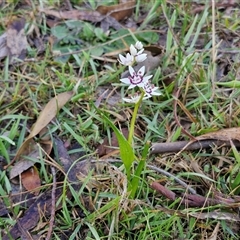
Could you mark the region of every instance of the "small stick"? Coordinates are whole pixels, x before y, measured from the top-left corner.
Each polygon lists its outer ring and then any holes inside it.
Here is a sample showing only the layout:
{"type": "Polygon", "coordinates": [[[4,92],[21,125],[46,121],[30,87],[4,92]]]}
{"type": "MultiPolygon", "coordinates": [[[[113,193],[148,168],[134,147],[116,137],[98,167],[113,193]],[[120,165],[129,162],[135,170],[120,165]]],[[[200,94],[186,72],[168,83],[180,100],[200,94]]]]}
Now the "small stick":
{"type": "Polygon", "coordinates": [[[160,168],[150,165],[145,165],[149,168],[162,174],[168,177],[172,178],[181,185],[187,189],[185,190],[187,190],[193,194],[195,195],[197,194],[195,190],[187,185],[186,183],[181,180],[177,177],[166,171],[160,168]]]}
{"type": "Polygon", "coordinates": [[[212,0],[212,70],[211,78],[212,86],[212,94],[210,99],[208,100],[211,102],[213,102],[215,96],[216,88],[216,64],[217,52],[216,43],[216,39],[215,34],[216,36],[215,21],[215,17],[216,19],[215,12],[215,0],[212,0]]]}
{"type": "MultiPolygon", "coordinates": [[[[168,143],[152,143],[151,149],[150,153],[153,154],[167,153],[174,152],[178,153],[178,152],[183,150],[183,147],[185,151],[190,150],[194,150],[210,148],[213,145],[219,146],[217,147],[224,146],[231,147],[230,141],[225,141],[213,139],[209,139],[207,140],[201,140],[193,142],[192,143],[188,141],[180,141],[168,143]]],[[[238,141],[233,141],[233,142],[236,147],[240,147],[240,142],[238,141]]]]}

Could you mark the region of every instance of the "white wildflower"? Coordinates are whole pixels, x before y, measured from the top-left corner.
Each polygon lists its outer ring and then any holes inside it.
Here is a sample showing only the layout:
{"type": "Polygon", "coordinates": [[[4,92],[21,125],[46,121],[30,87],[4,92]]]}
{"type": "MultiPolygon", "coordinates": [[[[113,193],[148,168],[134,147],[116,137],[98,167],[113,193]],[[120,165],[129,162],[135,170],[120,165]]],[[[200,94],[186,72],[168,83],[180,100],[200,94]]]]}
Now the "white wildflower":
{"type": "Polygon", "coordinates": [[[152,76],[152,75],[144,77],[145,70],[145,66],[141,67],[138,71],[139,72],[135,72],[135,70],[130,66],[129,65],[129,70],[130,76],[128,78],[124,78],[120,79],[120,81],[128,85],[129,85],[129,89],[131,89],[137,86],[140,87],[144,88],[144,86],[152,76]]]}
{"type": "Polygon", "coordinates": [[[156,90],[160,89],[159,88],[154,86],[154,85],[149,82],[146,82],[143,87],[143,88],[145,92],[145,93],[144,97],[148,97],[149,98],[153,96],[158,96],[162,94],[156,90]]]}
{"type": "Polygon", "coordinates": [[[122,65],[129,66],[133,64],[134,61],[134,57],[130,54],[128,52],[125,58],[123,55],[119,54],[119,58],[120,60],[119,61],[122,65]]]}

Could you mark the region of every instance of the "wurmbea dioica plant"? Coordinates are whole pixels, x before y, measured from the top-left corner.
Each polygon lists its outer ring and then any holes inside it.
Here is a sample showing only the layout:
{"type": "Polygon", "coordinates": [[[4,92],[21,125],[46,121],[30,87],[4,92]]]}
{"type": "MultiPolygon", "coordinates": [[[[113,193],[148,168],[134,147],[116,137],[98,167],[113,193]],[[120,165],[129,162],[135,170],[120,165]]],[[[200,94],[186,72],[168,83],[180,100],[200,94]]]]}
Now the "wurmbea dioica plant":
{"type": "MultiPolygon", "coordinates": [[[[136,72],[133,67],[135,63],[143,62],[147,59],[147,55],[144,51],[143,44],[139,41],[134,44],[130,46],[130,53],[127,53],[125,57],[119,53],[119,62],[123,65],[128,66],[129,76],[125,78],[120,79],[121,82],[127,84],[129,89],[137,88],[138,90],[133,95],[128,98],[122,98],[125,102],[134,104],[134,109],[131,121],[128,139],[128,143],[131,147],[133,143],[134,128],[138,111],[142,101],[152,97],[153,96],[157,96],[162,94],[158,91],[158,87],[155,87],[150,81],[153,75],[145,76],[145,66],[143,66],[136,72]]],[[[144,149],[141,160],[138,162],[138,166],[135,172],[134,176],[131,180],[129,190],[131,191],[130,196],[134,197],[138,184],[140,175],[145,164],[145,159],[147,155],[148,149],[148,145],[144,149]]],[[[129,166],[132,162],[129,165],[129,159],[126,153],[122,157],[123,162],[125,166],[128,176],[130,175],[131,167],[129,170],[129,166]],[[124,156],[127,159],[123,159],[124,156]]],[[[133,153],[128,155],[134,155],[134,151],[133,153]]],[[[133,152],[134,148],[131,148],[133,152]]],[[[120,147],[121,152],[121,146],[119,143],[120,147]]]]}
{"type": "MultiPolygon", "coordinates": [[[[119,53],[119,62],[123,65],[128,66],[129,76],[125,78],[120,79],[121,82],[127,84],[129,89],[137,88],[138,90],[133,95],[128,98],[122,98],[125,102],[134,104],[134,109],[130,125],[128,140],[128,144],[129,144],[131,148],[129,155],[134,156],[134,149],[132,145],[133,143],[134,128],[137,116],[138,110],[142,102],[143,101],[153,96],[157,96],[162,94],[158,91],[158,88],[153,85],[150,81],[153,75],[145,76],[145,66],[141,67],[138,71],[135,71],[133,67],[135,63],[143,62],[147,59],[147,55],[144,51],[143,44],[139,41],[132,45],[131,43],[130,49],[130,53],[127,53],[125,57],[119,53]]],[[[130,196],[134,197],[136,192],[141,172],[145,164],[145,159],[147,155],[148,149],[148,145],[146,145],[143,151],[142,157],[139,162],[136,170],[132,179],[130,179],[130,185],[129,190],[131,191],[130,196]]],[[[122,160],[125,166],[127,172],[128,178],[130,175],[131,167],[129,168],[134,160],[133,158],[129,158],[128,154],[122,154],[122,160]]],[[[120,148],[120,152],[125,151],[121,149],[121,144],[119,144],[120,148]]]]}
{"type": "Polygon", "coordinates": [[[119,61],[123,66],[128,66],[129,76],[125,78],[120,79],[121,82],[128,85],[128,89],[132,89],[137,88],[137,91],[131,95],[127,98],[123,98],[123,101],[134,104],[134,109],[130,125],[128,140],[126,140],[122,133],[118,130],[114,124],[105,116],[103,116],[113,129],[118,139],[120,150],[120,156],[122,160],[126,170],[128,181],[128,189],[130,193],[130,197],[134,198],[138,185],[141,173],[143,169],[145,164],[145,160],[148,152],[149,144],[144,147],[142,155],[140,159],[135,156],[133,142],[134,128],[139,107],[143,101],[152,97],[153,96],[157,96],[162,94],[158,91],[158,87],[155,87],[150,81],[153,75],[145,76],[145,66],[142,66],[137,72],[133,67],[135,63],[143,62],[147,59],[147,55],[144,51],[142,43],[138,41],[133,45],[130,46],[130,53],[127,53],[126,56],[119,54],[119,61]],[[131,174],[133,169],[132,167],[134,160],[138,161],[137,167],[133,175],[131,174]]]}

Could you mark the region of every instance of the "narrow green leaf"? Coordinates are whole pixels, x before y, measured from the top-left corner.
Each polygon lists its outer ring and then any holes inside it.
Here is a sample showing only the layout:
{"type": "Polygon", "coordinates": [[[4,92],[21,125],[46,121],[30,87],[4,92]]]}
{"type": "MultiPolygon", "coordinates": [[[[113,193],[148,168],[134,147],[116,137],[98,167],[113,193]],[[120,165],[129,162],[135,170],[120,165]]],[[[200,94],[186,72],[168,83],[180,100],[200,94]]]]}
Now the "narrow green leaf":
{"type": "Polygon", "coordinates": [[[82,147],[85,147],[85,145],[83,141],[83,138],[77,134],[75,132],[65,121],[63,124],[63,125],[67,131],[71,133],[72,135],[82,147]]]}
{"type": "Polygon", "coordinates": [[[147,156],[149,152],[150,145],[150,141],[148,141],[144,146],[142,153],[142,159],[138,163],[137,170],[136,168],[135,174],[131,182],[131,186],[130,184],[131,189],[128,190],[131,191],[130,196],[130,198],[134,198],[138,187],[139,185],[140,177],[142,173],[143,169],[145,165],[147,156]]]}
{"type": "Polygon", "coordinates": [[[140,178],[140,176],[145,165],[146,160],[141,160],[138,164],[137,168],[135,172],[135,174],[131,182],[130,188],[129,191],[131,191],[130,196],[130,198],[134,198],[139,184],[140,178]]]}
{"type": "Polygon", "coordinates": [[[149,152],[150,145],[150,141],[147,141],[144,146],[142,153],[142,160],[146,160],[147,156],[149,152]]]}
{"type": "Polygon", "coordinates": [[[98,234],[96,230],[90,223],[86,222],[85,223],[88,227],[92,233],[93,235],[96,240],[100,240],[100,236],[98,234]]]}
{"type": "Polygon", "coordinates": [[[2,135],[0,135],[0,137],[3,141],[4,140],[14,146],[15,146],[15,142],[12,141],[9,137],[2,135]]]}
{"type": "Polygon", "coordinates": [[[99,209],[98,209],[92,213],[87,216],[86,220],[90,222],[92,222],[96,220],[100,215],[104,215],[109,214],[107,213],[114,211],[112,210],[118,208],[119,203],[122,197],[123,196],[119,196],[114,199],[110,201],[105,205],[99,209]]]}
{"type": "Polygon", "coordinates": [[[111,121],[105,114],[98,109],[96,108],[97,111],[102,117],[110,126],[113,130],[118,140],[118,142],[120,150],[120,156],[126,169],[128,179],[130,179],[130,172],[132,164],[135,158],[134,152],[132,147],[128,142],[127,140],[120,131],[111,121]]]}
{"type": "Polygon", "coordinates": [[[239,186],[240,188],[240,173],[238,174],[237,175],[233,181],[231,185],[232,189],[236,190],[234,192],[234,194],[237,194],[235,195],[239,194],[240,190],[239,186]]]}
{"type": "Polygon", "coordinates": [[[192,41],[190,46],[187,51],[189,51],[194,48],[195,45],[197,40],[199,39],[199,35],[201,31],[202,28],[206,22],[206,21],[208,14],[208,8],[205,8],[204,13],[203,11],[202,17],[199,22],[197,26],[197,29],[195,33],[194,32],[194,37],[192,41]]]}
{"type": "Polygon", "coordinates": [[[188,42],[190,38],[193,34],[193,31],[195,27],[196,23],[198,19],[198,14],[197,14],[194,19],[191,25],[191,26],[188,31],[184,38],[184,41],[183,42],[185,46],[188,42]]]}
{"type": "Polygon", "coordinates": [[[232,141],[230,141],[234,156],[239,166],[240,166],[240,155],[238,151],[232,141]]]}
{"type": "Polygon", "coordinates": [[[240,88],[240,81],[234,80],[233,81],[223,82],[216,82],[217,85],[220,85],[225,87],[236,88],[240,88]]]}

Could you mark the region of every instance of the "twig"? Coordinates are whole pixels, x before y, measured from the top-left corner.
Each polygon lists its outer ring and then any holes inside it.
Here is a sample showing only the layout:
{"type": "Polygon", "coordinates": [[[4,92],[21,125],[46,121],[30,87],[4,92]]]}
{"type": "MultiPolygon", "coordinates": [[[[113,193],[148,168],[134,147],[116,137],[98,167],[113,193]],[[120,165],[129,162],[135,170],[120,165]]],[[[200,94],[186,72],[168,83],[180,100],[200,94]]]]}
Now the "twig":
{"type": "Polygon", "coordinates": [[[53,178],[52,196],[52,202],[51,211],[51,215],[49,223],[49,227],[47,235],[46,240],[50,240],[51,238],[52,233],[53,229],[54,221],[55,217],[56,205],[55,207],[56,201],[56,173],[55,169],[52,165],[51,168],[51,170],[53,178]]]}
{"type": "MultiPolygon", "coordinates": [[[[219,204],[223,205],[227,207],[238,207],[240,206],[235,205],[239,203],[233,199],[229,198],[220,198],[216,195],[214,193],[212,198],[199,195],[200,194],[194,194],[182,193],[178,194],[173,191],[170,190],[164,186],[157,182],[153,182],[150,187],[158,192],[162,195],[171,200],[174,201],[178,198],[181,198],[180,204],[189,207],[199,207],[214,206],[219,204]]],[[[211,189],[209,191],[211,194],[211,189]]]]}
{"type": "MultiPolygon", "coordinates": [[[[208,140],[202,140],[193,142],[187,141],[180,141],[168,143],[152,143],[151,149],[150,153],[153,154],[167,153],[174,152],[178,153],[178,152],[183,150],[184,149],[185,151],[190,150],[194,150],[210,148],[213,145],[215,145],[219,147],[221,146],[225,146],[229,147],[231,146],[230,141],[225,141],[219,140],[212,139],[208,140]]],[[[233,141],[233,142],[236,147],[240,147],[240,142],[238,141],[233,141]]]]}
{"type": "Polygon", "coordinates": [[[190,192],[195,195],[196,194],[197,194],[195,190],[187,185],[186,183],[181,180],[177,177],[162,169],[151,165],[147,165],[147,167],[160,173],[164,175],[172,178],[177,182],[184,187],[190,192]]]}
{"type": "Polygon", "coordinates": [[[216,85],[216,59],[217,55],[216,40],[215,33],[216,35],[215,22],[215,0],[212,0],[212,72],[211,76],[212,86],[212,94],[210,99],[209,100],[211,103],[213,100],[215,95],[216,85]]]}

